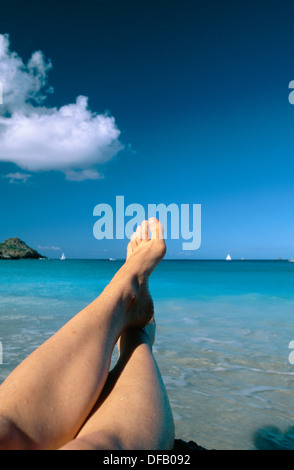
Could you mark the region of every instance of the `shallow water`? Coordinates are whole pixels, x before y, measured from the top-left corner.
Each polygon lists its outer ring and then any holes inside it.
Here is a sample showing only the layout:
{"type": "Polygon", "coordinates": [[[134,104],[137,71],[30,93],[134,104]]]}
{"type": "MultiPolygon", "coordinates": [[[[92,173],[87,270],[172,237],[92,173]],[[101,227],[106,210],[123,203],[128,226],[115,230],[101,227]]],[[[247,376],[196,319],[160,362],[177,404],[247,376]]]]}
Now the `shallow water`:
{"type": "MultiPolygon", "coordinates": [[[[272,261],[258,262],[164,261],[152,275],[150,286],[155,304],[157,323],[157,334],[154,350],[170,399],[176,426],[176,437],[195,441],[206,448],[223,449],[294,448],[294,433],[285,434],[294,424],[294,408],[293,397],[294,365],[289,362],[289,342],[294,339],[294,263],[272,261]]],[[[0,262],[0,339],[3,350],[3,362],[0,367],[1,382],[18,363],[77,312],[96,297],[122,264],[118,261],[80,260],[22,260],[0,262]]],[[[113,364],[117,358],[114,351],[113,364]]]]}

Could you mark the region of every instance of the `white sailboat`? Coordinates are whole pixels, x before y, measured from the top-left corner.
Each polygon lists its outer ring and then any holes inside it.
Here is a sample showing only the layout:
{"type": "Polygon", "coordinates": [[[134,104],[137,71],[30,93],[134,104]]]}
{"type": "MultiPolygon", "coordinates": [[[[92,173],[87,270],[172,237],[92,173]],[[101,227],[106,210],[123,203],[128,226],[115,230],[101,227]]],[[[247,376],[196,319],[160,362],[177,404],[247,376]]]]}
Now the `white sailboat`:
{"type": "Polygon", "coordinates": [[[60,259],[61,260],[65,260],[66,258],[64,253],[62,253],[62,255],[60,259]]]}
{"type": "Polygon", "coordinates": [[[229,253],[226,258],[227,261],[230,261],[232,259],[229,253]]]}

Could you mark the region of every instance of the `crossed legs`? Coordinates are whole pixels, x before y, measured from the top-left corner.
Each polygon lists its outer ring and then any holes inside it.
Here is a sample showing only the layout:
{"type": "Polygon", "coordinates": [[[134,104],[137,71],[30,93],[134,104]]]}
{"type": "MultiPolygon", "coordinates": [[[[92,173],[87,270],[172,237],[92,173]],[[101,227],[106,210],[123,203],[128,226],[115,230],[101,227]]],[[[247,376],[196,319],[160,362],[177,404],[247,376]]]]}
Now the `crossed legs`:
{"type": "Polygon", "coordinates": [[[174,441],[174,429],[172,416],[165,389],[152,352],[155,324],[153,317],[153,304],[148,287],[149,275],[165,255],[165,245],[162,235],[162,226],[155,218],[142,223],[128,245],[126,262],[98,298],[71,320],[60,330],[23,361],[8,377],[0,387],[0,449],[171,449],[174,441]],[[118,340],[120,355],[116,367],[109,373],[112,351],[118,340]]]}
{"type": "MultiPolygon", "coordinates": [[[[117,365],[110,373],[105,386],[91,415],[82,428],[75,439],[63,447],[63,449],[122,449],[127,450],[138,449],[172,449],[174,442],[174,429],[171,411],[163,383],[156,363],[152,354],[152,338],[155,331],[148,331],[147,327],[143,330],[135,329],[127,331],[120,340],[120,356],[117,365]]],[[[155,324],[150,324],[151,328],[155,328],[155,324]]]]}

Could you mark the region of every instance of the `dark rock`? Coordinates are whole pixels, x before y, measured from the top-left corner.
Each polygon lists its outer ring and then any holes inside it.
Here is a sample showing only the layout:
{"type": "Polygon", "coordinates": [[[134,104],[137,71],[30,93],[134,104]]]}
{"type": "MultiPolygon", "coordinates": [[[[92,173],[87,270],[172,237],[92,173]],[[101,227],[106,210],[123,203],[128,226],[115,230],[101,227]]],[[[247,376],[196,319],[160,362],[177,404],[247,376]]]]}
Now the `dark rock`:
{"type": "Polygon", "coordinates": [[[284,433],[276,427],[272,426],[267,426],[255,432],[254,438],[254,442],[256,450],[294,450],[294,427],[292,426],[284,433]]]}
{"type": "Polygon", "coordinates": [[[181,439],[175,439],[174,442],[174,448],[173,450],[181,452],[187,451],[193,451],[208,450],[204,448],[203,448],[193,441],[191,441],[187,442],[181,439]]]}

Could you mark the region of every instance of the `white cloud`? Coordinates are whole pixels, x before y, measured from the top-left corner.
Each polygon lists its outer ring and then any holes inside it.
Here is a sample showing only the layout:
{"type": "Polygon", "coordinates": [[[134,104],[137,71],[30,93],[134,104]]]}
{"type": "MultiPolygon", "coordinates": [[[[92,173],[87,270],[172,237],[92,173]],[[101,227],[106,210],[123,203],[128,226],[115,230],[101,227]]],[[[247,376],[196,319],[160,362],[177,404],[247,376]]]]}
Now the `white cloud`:
{"type": "Polygon", "coordinates": [[[3,92],[3,104],[1,107],[1,112],[8,111],[11,113],[18,112],[29,112],[32,104],[39,105],[46,99],[48,93],[53,92],[52,88],[46,88],[47,82],[47,73],[52,67],[51,62],[45,60],[43,53],[39,51],[34,52],[26,65],[22,60],[15,52],[11,52],[9,48],[9,36],[0,34],[0,80],[2,84],[3,92]]]}
{"type": "Polygon", "coordinates": [[[60,247],[56,246],[43,246],[39,245],[38,248],[40,250],[48,251],[49,250],[56,251],[60,251],[61,249],[60,247]]]}
{"type": "Polygon", "coordinates": [[[67,180],[74,181],[82,181],[86,179],[95,180],[99,179],[103,179],[103,175],[100,173],[95,169],[87,169],[79,171],[72,170],[68,170],[65,172],[66,178],[67,180]]]}
{"type": "Polygon", "coordinates": [[[9,178],[9,183],[23,182],[26,183],[27,181],[31,176],[30,174],[26,174],[18,172],[14,173],[10,173],[6,175],[4,175],[5,178],[9,178]]]}
{"type": "Polygon", "coordinates": [[[41,51],[34,52],[26,65],[15,52],[10,52],[8,35],[0,35],[0,78],[3,88],[3,103],[0,107],[0,162],[12,162],[22,169],[34,172],[51,170],[62,171],[70,181],[81,181],[87,179],[98,179],[103,176],[97,171],[97,166],[112,159],[123,147],[119,140],[120,132],[116,125],[114,118],[105,114],[98,114],[91,111],[88,106],[88,98],[84,96],[78,96],[75,103],[68,104],[59,108],[49,108],[44,106],[45,99],[52,90],[47,84],[47,74],[52,66],[51,62],[46,60],[41,51]]]}

